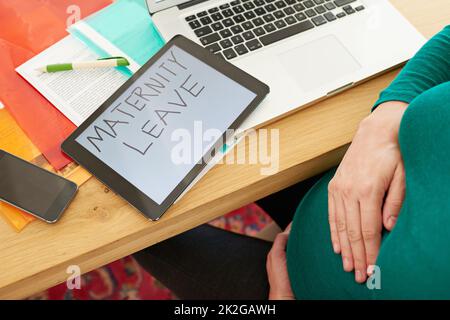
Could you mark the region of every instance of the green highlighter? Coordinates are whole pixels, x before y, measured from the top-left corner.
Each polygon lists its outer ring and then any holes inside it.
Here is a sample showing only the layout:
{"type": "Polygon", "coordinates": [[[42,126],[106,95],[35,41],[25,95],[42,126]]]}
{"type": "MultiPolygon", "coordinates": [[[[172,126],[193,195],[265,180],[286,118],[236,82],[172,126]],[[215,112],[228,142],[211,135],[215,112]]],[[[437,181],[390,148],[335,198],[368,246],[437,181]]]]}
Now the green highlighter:
{"type": "Polygon", "coordinates": [[[65,71],[78,70],[96,68],[108,68],[122,66],[129,66],[129,62],[126,58],[122,57],[110,57],[106,58],[102,58],[94,61],[84,61],[68,63],[53,64],[47,65],[43,67],[37,69],[38,71],[50,73],[65,71]]]}

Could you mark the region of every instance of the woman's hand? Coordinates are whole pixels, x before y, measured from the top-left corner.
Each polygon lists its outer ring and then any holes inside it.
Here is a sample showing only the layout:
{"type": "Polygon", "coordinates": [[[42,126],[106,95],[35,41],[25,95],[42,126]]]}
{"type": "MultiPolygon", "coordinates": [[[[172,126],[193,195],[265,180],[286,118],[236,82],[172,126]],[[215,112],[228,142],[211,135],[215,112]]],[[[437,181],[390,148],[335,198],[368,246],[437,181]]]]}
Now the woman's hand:
{"type": "Polygon", "coordinates": [[[275,240],[272,248],[268,255],[266,265],[270,287],[269,300],[295,300],[291,287],[287,269],[286,247],[291,225],[289,225],[284,232],[278,234],[275,240]]]}
{"type": "Polygon", "coordinates": [[[335,252],[342,255],[344,270],[348,272],[355,270],[355,280],[360,283],[365,282],[371,266],[375,264],[380,247],[382,227],[392,231],[404,200],[405,188],[405,174],[398,141],[399,126],[403,115],[408,105],[402,102],[387,102],[379,106],[372,114],[362,121],[350,147],[349,148],[329,185],[328,201],[329,205],[329,220],[332,243],[335,252]]]}

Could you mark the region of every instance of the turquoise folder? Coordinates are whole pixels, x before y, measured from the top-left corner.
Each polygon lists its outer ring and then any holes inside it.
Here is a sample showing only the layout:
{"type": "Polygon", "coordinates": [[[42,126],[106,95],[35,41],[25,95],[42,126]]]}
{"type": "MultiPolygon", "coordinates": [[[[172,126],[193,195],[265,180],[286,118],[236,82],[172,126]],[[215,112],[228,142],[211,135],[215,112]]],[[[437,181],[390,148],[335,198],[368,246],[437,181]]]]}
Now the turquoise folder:
{"type": "MultiPolygon", "coordinates": [[[[165,43],[152,21],[146,6],[145,0],[119,0],[83,20],[87,24],[114,45],[139,64],[142,65],[146,63],[165,43]]],[[[89,47],[97,54],[103,57],[109,55],[101,47],[94,43],[76,28],[76,24],[69,28],[69,32],[85,43],[89,47]]],[[[127,75],[131,75],[130,71],[122,67],[117,68],[127,75]]]]}

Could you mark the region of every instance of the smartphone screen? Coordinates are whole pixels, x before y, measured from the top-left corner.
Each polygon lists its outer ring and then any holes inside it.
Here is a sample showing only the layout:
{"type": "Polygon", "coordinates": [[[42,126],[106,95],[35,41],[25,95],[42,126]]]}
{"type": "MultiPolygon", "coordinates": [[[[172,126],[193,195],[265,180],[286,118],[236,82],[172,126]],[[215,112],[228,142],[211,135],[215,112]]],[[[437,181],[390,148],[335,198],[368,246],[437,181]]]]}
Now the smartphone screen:
{"type": "Polygon", "coordinates": [[[68,180],[14,156],[0,149],[0,199],[45,221],[51,223],[56,222],[74,196],[77,190],[77,185],[68,180]]]}

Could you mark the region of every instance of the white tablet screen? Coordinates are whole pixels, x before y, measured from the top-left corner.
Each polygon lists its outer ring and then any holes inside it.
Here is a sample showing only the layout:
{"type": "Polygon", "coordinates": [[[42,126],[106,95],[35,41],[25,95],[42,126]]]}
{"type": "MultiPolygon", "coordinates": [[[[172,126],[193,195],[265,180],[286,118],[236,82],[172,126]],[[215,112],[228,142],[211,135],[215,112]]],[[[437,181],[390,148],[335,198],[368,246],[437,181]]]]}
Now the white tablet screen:
{"type": "Polygon", "coordinates": [[[76,138],[77,142],[157,203],[161,204],[217,140],[211,141],[217,132],[224,133],[254,99],[257,95],[176,46],[172,46],[148,69],[84,131],[76,138]]]}

